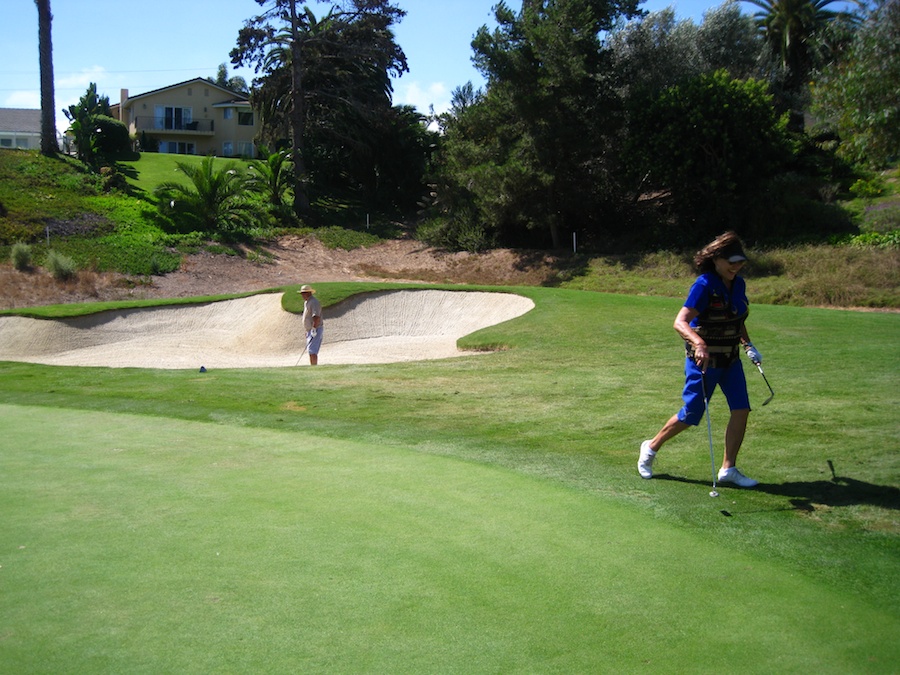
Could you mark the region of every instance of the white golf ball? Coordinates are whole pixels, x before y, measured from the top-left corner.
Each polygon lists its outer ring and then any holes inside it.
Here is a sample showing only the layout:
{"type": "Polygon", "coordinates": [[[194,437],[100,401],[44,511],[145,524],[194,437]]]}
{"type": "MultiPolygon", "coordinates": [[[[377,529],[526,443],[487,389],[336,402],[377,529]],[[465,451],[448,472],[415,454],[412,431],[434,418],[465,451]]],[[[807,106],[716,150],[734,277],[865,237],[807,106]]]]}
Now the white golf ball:
{"type": "Polygon", "coordinates": [[[717,491],[713,490],[709,492],[710,497],[718,497],[719,495],[719,493],[717,491]]]}

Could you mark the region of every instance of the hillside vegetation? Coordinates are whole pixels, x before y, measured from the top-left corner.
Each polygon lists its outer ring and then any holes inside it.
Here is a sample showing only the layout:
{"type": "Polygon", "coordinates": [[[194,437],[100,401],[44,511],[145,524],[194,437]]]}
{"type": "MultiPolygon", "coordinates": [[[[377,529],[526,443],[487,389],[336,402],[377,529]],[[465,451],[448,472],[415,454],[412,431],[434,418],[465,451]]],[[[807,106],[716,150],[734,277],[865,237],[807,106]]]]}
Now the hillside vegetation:
{"type": "MultiPolygon", "coordinates": [[[[157,208],[152,194],[163,181],[182,180],[176,162],[197,162],[200,158],[147,154],[135,161],[120,163],[112,173],[94,174],[69,157],[50,159],[31,152],[0,151],[0,260],[9,265],[15,244],[24,243],[30,247],[30,263],[45,266],[51,251],[70,259],[76,271],[115,272],[136,277],[164,274],[179,268],[184,255],[202,250],[234,254],[233,239],[176,231],[157,208]]],[[[900,308],[900,238],[890,224],[876,229],[868,225],[875,215],[890,214],[898,210],[897,171],[857,190],[859,198],[845,205],[865,230],[859,235],[832,242],[806,243],[786,248],[750,247],[752,261],[746,269],[756,303],[847,307],[900,308]]],[[[572,289],[676,297],[682,295],[693,274],[690,251],[637,251],[628,255],[606,255],[601,251],[560,252],[558,273],[546,283],[572,289]]],[[[385,226],[356,230],[332,226],[315,229],[255,228],[243,233],[243,244],[260,250],[286,232],[319,235],[330,245],[346,248],[369,245],[379,240],[372,232],[388,232],[385,226]]]]}

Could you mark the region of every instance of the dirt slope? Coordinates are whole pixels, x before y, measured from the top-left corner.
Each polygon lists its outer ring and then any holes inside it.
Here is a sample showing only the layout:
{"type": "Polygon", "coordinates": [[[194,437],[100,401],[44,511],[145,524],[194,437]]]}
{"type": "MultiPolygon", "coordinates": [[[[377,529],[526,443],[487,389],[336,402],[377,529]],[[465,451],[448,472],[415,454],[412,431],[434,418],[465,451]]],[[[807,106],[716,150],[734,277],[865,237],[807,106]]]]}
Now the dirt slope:
{"type": "Polygon", "coordinates": [[[291,237],[283,237],[266,248],[265,262],[253,262],[248,257],[205,253],[188,256],[178,271],[151,280],[129,279],[121,275],[81,272],[75,280],[63,283],[56,281],[42,270],[25,273],[14,270],[9,263],[0,264],[0,309],[40,305],[135,298],[189,297],[261,290],[291,284],[354,280],[397,280],[500,285],[539,285],[554,275],[557,259],[551,255],[500,249],[480,254],[443,252],[413,240],[390,240],[371,247],[349,251],[325,248],[316,238],[291,237]]]}

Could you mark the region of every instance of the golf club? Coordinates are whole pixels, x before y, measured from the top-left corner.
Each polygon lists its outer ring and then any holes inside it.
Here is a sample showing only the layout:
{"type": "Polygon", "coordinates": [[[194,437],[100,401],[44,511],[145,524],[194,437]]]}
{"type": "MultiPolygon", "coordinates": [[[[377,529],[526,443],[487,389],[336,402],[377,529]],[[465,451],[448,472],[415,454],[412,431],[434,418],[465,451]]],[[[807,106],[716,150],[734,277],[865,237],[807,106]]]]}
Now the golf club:
{"type": "Polygon", "coordinates": [[[770,395],[762,404],[763,407],[772,401],[775,395],[775,393],[768,381],[762,368],[760,363],[755,363],[756,366],[763,378],[770,392],[770,395]]]}
{"type": "Polygon", "coordinates": [[[298,367],[304,355],[307,353],[308,345],[306,345],[298,358],[297,363],[296,361],[295,367],[298,367]]]}
{"type": "Polygon", "coordinates": [[[701,383],[707,421],[709,445],[711,463],[712,483],[712,489],[709,494],[711,498],[720,496],[716,489],[716,484],[717,478],[715,466],[715,462],[711,426],[711,422],[709,410],[709,404],[705,384],[705,374],[701,374],[701,383]]]}

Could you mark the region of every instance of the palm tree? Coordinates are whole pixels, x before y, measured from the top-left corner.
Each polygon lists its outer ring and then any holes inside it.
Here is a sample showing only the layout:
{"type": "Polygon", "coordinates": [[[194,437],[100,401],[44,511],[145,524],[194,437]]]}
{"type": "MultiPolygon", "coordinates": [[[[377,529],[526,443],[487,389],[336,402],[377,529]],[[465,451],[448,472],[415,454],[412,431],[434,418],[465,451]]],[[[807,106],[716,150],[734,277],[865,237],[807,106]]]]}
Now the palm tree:
{"type": "Polygon", "coordinates": [[[51,33],[52,15],[50,5],[50,0],[35,0],[38,12],[39,24],[39,53],[40,75],[41,105],[41,154],[48,156],[52,156],[59,152],[55,120],[55,99],[51,33]]]}
{"type": "Polygon", "coordinates": [[[372,106],[372,100],[356,100],[349,95],[370,83],[370,73],[378,71],[388,95],[376,101],[390,105],[390,73],[407,72],[406,57],[396,44],[390,26],[402,18],[406,12],[390,4],[392,0],[358,0],[336,4],[320,19],[300,0],[257,0],[258,4],[269,7],[267,11],[246,23],[239,33],[238,46],[229,53],[234,65],[253,64],[263,76],[255,80],[251,100],[260,113],[265,142],[273,142],[290,135],[294,174],[293,211],[301,220],[310,210],[308,163],[312,154],[308,136],[321,135],[325,126],[329,132],[335,128],[335,109],[355,106],[359,109],[372,106]],[[354,84],[356,88],[349,92],[335,84],[341,85],[354,84]]]}
{"type": "Polygon", "coordinates": [[[791,127],[801,132],[803,128],[802,111],[797,110],[797,102],[803,98],[809,77],[814,68],[825,58],[828,50],[825,38],[825,28],[840,19],[854,24],[860,20],[849,12],[832,10],[827,7],[837,4],[848,4],[843,0],[744,0],[761,9],[753,15],[774,56],[778,58],[783,74],[783,86],[787,102],[793,101],[791,116],[791,127]]]}
{"type": "Polygon", "coordinates": [[[244,230],[254,220],[253,207],[246,199],[246,176],[236,169],[236,165],[231,161],[218,170],[214,168],[214,157],[206,156],[199,165],[178,162],[176,167],[190,179],[190,185],[172,181],[159,185],[155,192],[159,202],[160,211],[174,220],[182,230],[209,233],[217,232],[234,234],[244,230]]]}
{"type": "Polygon", "coordinates": [[[247,180],[247,187],[264,195],[274,215],[281,217],[289,215],[289,208],[286,202],[286,196],[292,185],[293,177],[291,155],[289,151],[284,150],[270,154],[267,148],[261,147],[260,152],[267,159],[254,161],[250,165],[247,180]]]}

